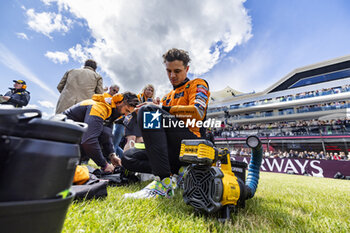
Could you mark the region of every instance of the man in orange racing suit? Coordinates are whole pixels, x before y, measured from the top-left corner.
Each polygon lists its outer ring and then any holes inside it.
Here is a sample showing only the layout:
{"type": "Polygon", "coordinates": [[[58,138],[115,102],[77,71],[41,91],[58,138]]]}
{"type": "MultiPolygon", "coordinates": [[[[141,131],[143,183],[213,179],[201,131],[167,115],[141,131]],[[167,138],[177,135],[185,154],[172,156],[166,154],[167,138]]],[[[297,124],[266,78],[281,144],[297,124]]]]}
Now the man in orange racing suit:
{"type": "Polygon", "coordinates": [[[88,130],[83,135],[81,142],[81,148],[82,158],[85,156],[92,159],[104,172],[113,172],[114,168],[114,165],[120,165],[120,159],[114,154],[111,158],[112,165],[107,162],[103,155],[100,147],[98,137],[102,134],[104,120],[111,117],[116,119],[123,114],[128,114],[132,112],[138,103],[137,95],[129,92],[126,92],[122,94],[117,94],[110,98],[106,98],[101,94],[97,94],[93,95],[92,99],[85,100],[71,107],[62,113],[70,119],[80,122],[84,122],[88,124],[88,130]]]}
{"type": "Polygon", "coordinates": [[[162,100],[162,107],[149,102],[143,103],[143,106],[138,111],[138,117],[137,121],[141,130],[145,145],[145,150],[140,150],[132,149],[125,151],[122,160],[123,166],[129,170],[139,172],[151,173],[155,175],[156,179],[143,189],[135,193],[129,193],[124,195],[125,198],[148,198],[160,196],[164,196],[168,197],[172,195],[175,184],[174,174],[178,174],[178,178],[182,178],[183,173],[178,170],[184,165],[179,160],[180,148],[182,139],[197,139],[201,137],[200,129],[194,123],[205,119],[208,102],[210,95],[208,84],[205,80],[201,79],[188,80],[187,75],[189,68],[190,57],[186,51],[177,49],[171,49],[163,55],[164,62],[168,76],[173,88],[162,100]],[[194,122],[187,127],[185,126],[188,121],[194,122]]]}

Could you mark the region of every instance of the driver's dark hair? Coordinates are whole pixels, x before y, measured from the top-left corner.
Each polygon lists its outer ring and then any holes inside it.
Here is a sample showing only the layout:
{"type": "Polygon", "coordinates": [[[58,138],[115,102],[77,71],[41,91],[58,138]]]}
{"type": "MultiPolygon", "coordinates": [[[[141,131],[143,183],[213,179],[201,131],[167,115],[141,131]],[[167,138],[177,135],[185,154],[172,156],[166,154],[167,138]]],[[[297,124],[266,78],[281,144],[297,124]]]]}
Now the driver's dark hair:
{"type": "Polygon", "coordinates": [[[163,55],[163,61],[164,63],[168,61],[168,62],[172,62],[173,61],[178,60],[182,61],[184,66],[187,67],[188,65],[188,64],[191,60],[187,51],[181,49],[173,48],[169,50],[163,55]]]}
{"type": "Polygon", "coordinates": [[[123,101],[128,105],[132,107],[136,107],[139,103],[139,99],[138,99],[137,95],[131,92],[126,92],[122,93],[123,95],[123,101]]]}

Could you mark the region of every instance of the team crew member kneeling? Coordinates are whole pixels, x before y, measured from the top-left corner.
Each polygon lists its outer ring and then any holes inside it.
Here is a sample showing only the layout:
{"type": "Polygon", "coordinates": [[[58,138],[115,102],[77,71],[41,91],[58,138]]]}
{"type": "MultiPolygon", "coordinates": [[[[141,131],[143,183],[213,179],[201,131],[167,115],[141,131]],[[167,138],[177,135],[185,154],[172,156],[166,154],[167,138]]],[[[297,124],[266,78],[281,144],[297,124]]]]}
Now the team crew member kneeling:
{"type": "Polygon", "coordinates": [[[180,162],[179,158],[181,143],[181,139],[195,139],[201,137],[200,129],[194,125],[187,128],[182,124],[188,120],[204,120],[210,94],[208,85],[206,81],[202,79],[188,80],[187,75],[189,68],[190,57],[186,51],[177,49],[171,49],[163,55],[164,62],[169,80],[173,86],[173,90],[168,93],[162,100],[162,106],[156,105],[150,102],[143,103],[143,106],[138,111],[138,117],[137,121],[141,130],[145,145],[145,151],[139,151],[132,149],[125,151],[122,160],[123,166],[129,170],[139,172],[151,173],[160,178],[155,180],[143,189],[135,193],[124,194],[125,198],[147,198],[160,196],[164,196],[168,197],[173,195],[173,190],[176,186],[175,176],[178,181],[182,179],[183,173],[183,166],[187,165],[180,162]],[[162,118],[167,122],[172,121],[167,126],[163,125],[162,118]],[[160,128],[157,128],[158,125],[156,121],[158,121],[160,128]],[[184,121],[179,125],[180,121],[184,121]],[[148,127],[153,124],[153,127],[148,127]]]}
{"type": "Polygon", "coordinates": [[[131,113],[139,102],[136,95],[130,92],[126,92],[122,94],[117,94],[110,98],[106,98],[101,94],[97,94],[93,95],[92,99],[85,100],[71,107],[62,113],[70,119],[80,122],[84,122],[88,124],[88,130],[83,135],[81,142],[81,151],[82,157],[87,157],[91,159],[106,172],[113,172],[114,166],[121,165],[120,160],[114,153],[110,159],[113,164],[109,164],[104,157],[100,146],[98,138],[101,134],[103,130],[103,121],[112,116],[118,117],[122,114],[127,114],[131,113]]]}

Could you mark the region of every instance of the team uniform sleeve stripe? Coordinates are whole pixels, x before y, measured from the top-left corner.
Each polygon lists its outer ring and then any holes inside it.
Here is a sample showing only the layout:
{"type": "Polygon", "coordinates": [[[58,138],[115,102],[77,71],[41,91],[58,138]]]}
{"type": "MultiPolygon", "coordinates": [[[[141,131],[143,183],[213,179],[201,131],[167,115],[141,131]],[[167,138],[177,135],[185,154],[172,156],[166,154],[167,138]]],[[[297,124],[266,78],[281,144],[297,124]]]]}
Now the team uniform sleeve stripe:
{"type": "Polygon", "coordinates": [[[203,107],[197,104],[195,104],[195,109],[196,107],[197,111],[201,118],[204,118],[205,110],[203,107]]]}

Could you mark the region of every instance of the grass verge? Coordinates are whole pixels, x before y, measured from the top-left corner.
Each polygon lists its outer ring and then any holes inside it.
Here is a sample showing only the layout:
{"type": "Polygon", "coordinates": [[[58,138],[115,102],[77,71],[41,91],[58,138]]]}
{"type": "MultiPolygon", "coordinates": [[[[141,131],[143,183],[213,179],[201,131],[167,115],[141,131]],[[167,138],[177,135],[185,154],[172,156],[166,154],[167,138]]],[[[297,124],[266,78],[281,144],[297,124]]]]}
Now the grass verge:
{"type": "Polygon", "coordinates": [[[246,207],[231,215],[232,221],[222,224],[213,216],[196,213],[192,207],[184,204],[181,191],[177,190],[175,197],[171,199],[161,199],[143,200],[123,199],[122,195],[125,193],[138,191],[147,184],[147,182],[121,187],[108,187],[108,195],[107,199],[78,202],[74,202],[69,208],[64,225],[63,232],[350,232],[350,181],[272,173],[266,173],[262,172],[257,191],[253,199],[246,201],[246,207]]]}

